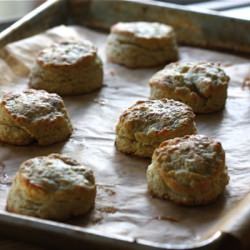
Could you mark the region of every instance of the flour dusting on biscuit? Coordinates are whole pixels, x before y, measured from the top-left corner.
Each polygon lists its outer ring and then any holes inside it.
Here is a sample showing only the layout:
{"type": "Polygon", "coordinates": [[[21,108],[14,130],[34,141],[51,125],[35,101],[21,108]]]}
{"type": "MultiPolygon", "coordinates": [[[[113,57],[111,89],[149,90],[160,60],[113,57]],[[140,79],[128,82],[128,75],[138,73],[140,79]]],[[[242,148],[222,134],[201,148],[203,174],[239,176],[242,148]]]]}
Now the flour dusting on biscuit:
{"type": "Polygon", "coordinates": [[[229,180],[227,169],[225,163],[225,153],[220,142],[203,135],[188,135],[181,138],[175,138],[164,142],[155,150],[152,158],[152,162],[147,171],[147,177],[148,189],[152,195],[164,199],[171,200],[178,204],[187,205],[199,205],[211,203],[216,200],[218,196],[222,194],[229,180]]]}
{"type": "Polygon", "coordinates": [[[192,107],[195,113],[208,113],[221,110],[225,105],[229,78],[220,66],[214,63],[206,63],[200,62],[196,63],[190,62],[184,62],[182,63],[173,63],[168,65],[162,70],[153,75],[149,82],[151,89],[151,98],[154,99],[168,98],[181,101],[192,107]]]}
{"type": "Polygon", "coordinates": [[[121,22],[116,24],[111,27],[111,33],[107,40],[106,53],[109,60],[114,63],[121,64],[130,68],[136,68],[153,67],[161,65],[170,62],[176,61],[178,58],[178,52],[176,40],[175,33],[172,27],[164,24],[153,22],[121,22]]]}
{"type": "Polygon", "coordinates": [[[196,133],[196,128],[194,120],[195,116],[191,108],[184,104],[173,100],[163,99],[161,100],[157,100],[139,101],[135,104],[123,112],[119,119],[116,129],[116,146],[119,151],[144,157],[151,157],[154,150],[163,140],[196,133]]]}
{"type": "Polygon", "coordinates": [[[27,145],[36,142],[41,145],[48,145],[66,140],[72,134],[72,126],[62,98],[56,94],[51,94],[42,90],[34,90],[30,89],[19,93],[10,93],[5,95],[0,103],[0,141],[11,144],[18,145],[27,145]]]}
{"type": "Polygon", "coordinates": [[[7,211],[41,218],[59,220],[64,220],[74,216],[83,215],[87,213],[94,205],[96,193],[96,188],[94,175],[92,170],[82,165],[71,158],[64,155],[56,154],[51,154],[51,155],[32,158],[22,163],[15,177],[9,192],[7,202],[7,211]]]}
{"type": "Polygon", "coordinates": [[[93,44],[86,40],[81,41],[71,41],[56,43],[41,51],[38,56],[35,64],[31,71],[29,85],[31,88],[38,89],[43,89],[49,92],[53,92],[62,95],[75,95],[88,93],[101,88],[103,80],[103,67],[102,62],[97,53],[97,50],[93,44]]]}

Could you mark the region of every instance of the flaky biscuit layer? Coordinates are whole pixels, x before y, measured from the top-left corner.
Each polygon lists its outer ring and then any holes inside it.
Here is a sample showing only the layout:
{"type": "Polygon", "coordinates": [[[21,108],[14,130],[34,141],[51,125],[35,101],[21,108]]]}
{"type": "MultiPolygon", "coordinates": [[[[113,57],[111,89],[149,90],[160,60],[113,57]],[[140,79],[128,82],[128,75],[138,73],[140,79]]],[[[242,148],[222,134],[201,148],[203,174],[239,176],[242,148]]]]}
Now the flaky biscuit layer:
{"type": "Polygon", "coordinates": [[[164,140],[186,135],[187,134],[192,134],[196,133],[196,127],[194,121],[195,116],[191,108],[184,104],[173,100],[163,99],[161,100],[157,100],[139,101],[135,104],[123,112],[116,127],[116,147],[122,152],[138,155],[138,156],[151,157],[154,149],[164,140]]]}
{"type": "Polygon", "coordinates": [[[0,132],[0,140],[4,142],[16,145],[26,145],[36,140],[41,145],[47,145],[66,140],[71,134],[73,129],[62,99],[61,97],[56,94],[50,94],[42,90],[33,90],[29,89],[20,93],[9,93],[4,96],[0,104],[0,124],[2,129],[0,132]],[[11,130],[12,134],[8,134],[11,130]]]}
{"type": "Polygon", "coordinates": [[[229,180],[225,163],[225,153],[220,143],[203,135],[189,135],[181,138],[177,138],[163,142],[154,152],[151,165],[148,167],[147,174],[148,189],[154,196],[165,199],[169,199],[179,204],[188,205],[198,205],[210,203],[216,199],[224,190],[229,180]]]}
{"type": "Polygon", "coordinates": [[[101,88],[103,80],[103,65],[95,47],[88,41],[82,41],[80,42],[66,42],[55,44],[41,51],[37,58],[36,62],[31,71],[29,85],[31,88],[38,89],[43,89],[49,92],[56,93],[63,95],[75,95],[88,93],[101,88]]]}
{"type": "Polygon", "coordinates": [[[111,33],[107,40],[107,44],[106,51],[108,59],[112,62],[124,65],[131,68],[152,67],[160,65],[169,62],[178,60],[178,52],[176,42],[175,34],[172,27],[168,26],[164,24],[157,23],[143,22],[131,22],[129,23],[119,23],[114,25],[111,29],[111,33]]]}
{"type": "Polygon", "coordinates": [[[227,96],[227,91],[229,78],[219,66],[213,63],[196,63],[186,62],[184,63],[173,63],[167,66],[162,70],[158,72],[150,79],[149,84],[151,88],[151,98],[154,99],[169,98],[181,101],[192,107],[195,113],[208,113],[220,110],[224,107],[227,96]]]}
{"type": "Polygon", "coordinates": [[[94,204],[96,192],[95,179],[92,171],[86,167],[66,156],[58,154],[52,154],[48,156],[38,157],[25,161],[20,167],[16,175],[9,192],[7,202],[7,210],[11,212],[32,216],[49,219],[64,220],[72,216],[84,214],[92,208],[94,204]]]}

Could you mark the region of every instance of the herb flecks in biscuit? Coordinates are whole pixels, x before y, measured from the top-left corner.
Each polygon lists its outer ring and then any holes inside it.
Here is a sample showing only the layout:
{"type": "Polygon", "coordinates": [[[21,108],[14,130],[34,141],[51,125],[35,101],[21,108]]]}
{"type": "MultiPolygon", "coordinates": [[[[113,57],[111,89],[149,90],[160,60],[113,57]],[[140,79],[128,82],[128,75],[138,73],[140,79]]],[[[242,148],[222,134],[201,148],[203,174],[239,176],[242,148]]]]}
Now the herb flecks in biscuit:
{"type": "Polygon", "coordinates": [[[53,92],[62,95],[75,95],[88,93],[101,88],[103,79],[103,66],[101,60],[97,54],[97,50],[90,41],[80,41],[76,42],[67,42],[57,43],[41,51],[38,56],[35,65],[31,71],[29,84],[31,88],[38,89],[43,89],[49,92],[53,92]]]}
{"type": "Polygon", "coordinates": [[[22,163],[15,177],[8,195],[6,210],[10,212],[47,219],[64,220],[73,216],[82,215],[88,212],[94,205],[96,193],[96,188],[94,174],[90,169],[82,165],[76,161],[64,155],[56,154],[50,154],[52,155],[33,158],[22,163]]]}
{"type": "Polygon", "coordinates": [[[217,141],[202,135],[190,135],[180,138],[176,138],[163,142],[154,152],[151,165],[148,167],[147,174],[148,189],[152,195],[164,199],[171,200],[178,204],[189,205],[198,205],[207,204],[214,201],[224,190],[229,180],[225,163],[225,153],[221,144],[217,141]]]}
{"type": "Polygon", "coordinates": [[[196,133],[196,127],[194,121],[195,116],[191,108],[184,104],[173,100],[163,99],[161,100],[157,100],[139,101],[135,104],[123,112],[116,127],[116,146],[119,151],[126,153],[144,157],[151,157],[154,150],[162,141],[173,138],[196,133]]]}
{"type": "Polygon", "coordinates": [[[107,42],[106,53],[109,60],[114,63],[121,64],[128,67],[133,68],[153,67],[161,65],[170,62],[176,61],[178,58],[178,52],[175,35],[173,28],[167,25],[159,23],[153,22],[129,22],[127,23],[117,23],[111,27],[111,33],[108,38],[107,42]]]}
{"type": "Polygon", "coordinates": [[[66,140],[72,134],[72,126],[65,107],[62,98],[56,94],[51,94],[42,90],[33,90],[29,89],[20,93],[10,93],[5,95],[0,103],[0,141],[11,144],[18,145],[27,145],[36,142],[41,145],[48,145],[66,140]]]}
{"type": "Polygon", "coordinates": [[[218,111],[224,107],[227,96],[227,91],[229,78],[219,66],[213,63],[195,63],[187,62],[185,63],[173,63],[168,65],[162,70],[158,72],[151,78],[149,82],[151,89],[151,98],[154,99],[168,98],[181,101],[192,107],[195,113],[208,113],[218,111]]]}

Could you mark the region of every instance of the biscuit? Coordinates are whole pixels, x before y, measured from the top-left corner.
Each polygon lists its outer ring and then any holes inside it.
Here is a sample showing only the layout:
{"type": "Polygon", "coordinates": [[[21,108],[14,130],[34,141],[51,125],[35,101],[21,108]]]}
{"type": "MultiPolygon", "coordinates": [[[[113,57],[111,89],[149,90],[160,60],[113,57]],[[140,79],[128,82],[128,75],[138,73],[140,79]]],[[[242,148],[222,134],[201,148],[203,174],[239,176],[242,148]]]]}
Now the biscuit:
{"type": "Polygon", "coordinates": [[[224,108],[227,96],[227,91],[229,78],[219,66],[213,63],[201,63],[203,62],[195,63],[188,62],[184,63],[173,63],[167,66],[162,70],[158,72],[150,79],[149,84],[151,88],[151,99],[169,98],[183,102],[192,107],[195,113],[208,113],[218,111],[224,108]]]}
{"type": "Polygon", "coordinates": [[[226,185],[228,184],[229,179],[225,165],[225,153],[220,143],[203,135],[189,135],[184,137],[171,139],[163,142],[154,152],[151,165],[149,165],[147,172],[147,177],[148,189],[152,195],[164,199],[168,199],[173,201],[178,204],[187,205],[198,205],[207,204],[214,201],[224,190],[226,185]]]}
{"type": "Polygon", "coordinates": [[[151,157],[154,150],[162,141],[173,138],[196,133],[196,128],[194,120],[195,115],[190,107],[180,102],[163,98],[162,100],[157,100],[139,101],[135,104],[123,112],[116,127],[116,146],[119,151],[129,154],[131,154],[143,157],[151,157]]]}
{"type": "Polygon", "coordinates": [[[82,165],[76,161],[66,156],[58,154],[50,154],[52,155],[33,158],[22,163],[15,177],[8,194],[6,210],[10,212],[31,216],[47,219],[64,220],[72,216],[82,215],[88,212],[94,205],[96,193],[96,188],[94,174],[90,169],[82,165]]]}
{"type": "Polygon", "coordinates": [[[176,61],[178,58],[178,52],[176,40],[175,33],[172,27],[164,24],[153,22],[133,22],[123,23],[121,22],[116,24],[111,27],[111,33],[109,36],[107,41],[106,52],[108,60],[114,63],[121,64],[130,68],[134,68],[153,67],[161,65],[170,62],[176,61]]]}
{"type": "Polygon", "coordinates": [[[62,98],[56,94],[50,94],[43,90],[32,90],[30,89],[17,94],[11,93],[4,95],[2,100],[0,103],[0,141],[15,145],[26,145],[36,142],[41,145],[48,145],[66,140],[72,134],[72,126],[63,102],[62,98]]]}
{"type": "Polygon", "coordinates": [[[103,66],[100,58],[98,57],[96,48],[88,41],[82,41],[80,42],[64,42],[53,45],[41,51],[38,56],[35,64],[31,71],[29,83],[29,87],[36,89],[43,89],[49,92],[53,92],[62,95],[75,95],[88,93],[101,88],[103,79],[103,66]]]}

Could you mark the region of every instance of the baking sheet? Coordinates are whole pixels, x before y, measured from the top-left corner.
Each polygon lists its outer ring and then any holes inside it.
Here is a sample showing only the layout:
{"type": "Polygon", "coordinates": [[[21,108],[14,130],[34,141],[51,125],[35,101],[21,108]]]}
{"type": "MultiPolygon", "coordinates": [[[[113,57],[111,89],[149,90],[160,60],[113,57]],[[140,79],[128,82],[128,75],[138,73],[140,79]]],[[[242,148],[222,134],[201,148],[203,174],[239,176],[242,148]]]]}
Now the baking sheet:
{"type": "Polygon", "coordinates": [[[103,89],[92,94],[63,98],[74,126],[74,132],[70,139],[66,142],[46,147],[34,145],[25,147],[15,147],[0,143],[0,210],[4,210],[8,189],[12,178],[21,162],[32,157],[58,152],[71,156],[94,170],[98,187],[95,209],[85,217],[78,217],[65,223],[96,230],[103,235],[110,234],[132,237],[136,240],[140,239],[159,243],[190,244],[206,239],[222,227],[223,218],[249,193],[250,173],[249,153],[250,143],[250,88],[245,80],[250,74],[250,65],[249,60],[237,56],[201,49],[185,47],[180,48],[180,61],[212,61],[222,63],[231,78],[228,98],[225,110],[216,114],[200,115],[196,118],[199,133],[209,135],[221,141],[226,151],[226,156],[230,177],[230,182],[224,195],[215,203],[207,206],[197,207],[181,207],[169,202],[153,198],[147,193],[145,173],[150,161],[125,155],[117,151],[114,146],[115,135],[114,131],[115,125],[121,112],[136,101],[147,99],[149,95],[148,78],[161,68],[141,70],[132,70],[106,62],[105,55],[105,46],[106,34],[75,26],[59,26],[43,34],[10,44],[0,53],[0,96],[9,91],[18,91],[27,88],[27,76],[38,51],[53,42],[68,39],[79,39],[86,38],[92,41],[99,49],[100,54],[104,62],[105,75],[103,89]]]}

